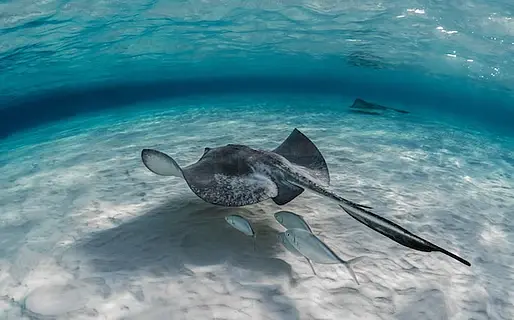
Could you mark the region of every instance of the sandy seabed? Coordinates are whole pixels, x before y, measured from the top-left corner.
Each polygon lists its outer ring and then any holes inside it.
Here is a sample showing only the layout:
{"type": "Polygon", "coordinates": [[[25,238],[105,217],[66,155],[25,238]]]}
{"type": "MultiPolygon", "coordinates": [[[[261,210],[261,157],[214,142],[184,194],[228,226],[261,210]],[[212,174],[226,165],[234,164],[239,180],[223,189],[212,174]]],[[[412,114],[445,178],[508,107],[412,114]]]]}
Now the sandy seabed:
{"type": "Polygon", "coordinates": [[[3,142],[0,167],[0,319],[425,319],[514,319],[514,150],[512,140],[425,121],[413,115],[377,117],[331,111],[293,111],[293,106],[252,103],[242,106],[213,107],[206,105],[184,108],[107,113],[73,119],[13,136],[3,142]],[[155,148],[171,154],[181,166],[198,160],[205,147],[239,142],[255,148],[273,149],[296,127],[311,138],[325,156],[331,173],[331,187],[347,199],[375,207],[373,211],[472,262],[469,268],[440,253],[424,253],[405,248],[357,222],[331,202],[307,191],[288,205],[279,207],[271,201],[240,208],[225,208],[207,204],[194,195],[183,180],[153,175],[140,163],[141,148],[155,148]],[[277,233],[284,230],[273,218],[274,211],[287,210],[303,215],[317,235],[345,259],[364,255],[368,257],[353,266],[361,285],[356,284],[342,265],[315,265],[316,277],[305,260],[286,251],[277,241],[277,233]],[[253,251],[252,240],[228,225],[222,217],[235,212],[249,218],[257,232],[257,251],[253,251]]]}

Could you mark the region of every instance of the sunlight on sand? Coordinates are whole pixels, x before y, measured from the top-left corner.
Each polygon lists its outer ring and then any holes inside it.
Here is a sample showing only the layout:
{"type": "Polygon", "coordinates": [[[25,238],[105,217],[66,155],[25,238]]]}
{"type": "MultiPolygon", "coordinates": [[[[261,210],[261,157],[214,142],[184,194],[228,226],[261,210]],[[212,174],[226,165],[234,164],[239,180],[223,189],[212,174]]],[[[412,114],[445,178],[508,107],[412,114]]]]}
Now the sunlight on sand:
{"type": "MultiPolygon", "coordinates": [[[[226,113],[220,108],[162,112],[157,122],[151,114],[117,115],[96,125],[90,120],[79,136],[62,137],[52,143],[34,142],[33,146],[16,149],[12,144],[1,169],[3,191],[0,195],[1,236],[0,259],[0,317],[22,319],[41,315],[69,319],[341,319],[481,319],[514,316],[514,306],[507,296],[514,284],[512,276],[514,229],[512,216],[514,181],[507,178],[514,168],[502,158],[509,154],[501,141],[495,143],[454,131],[443,140],[429,137],[432,130],[443,132],[445,127],[378,116],[370,123],[357,115],[339,117],[318,115],[313,125],[307,112],[263,118],[252,107],[226,113]],[[287,137],[294,127],[298,127],[314,141],[326,158],[331,174],[333,189],[350,200],[374,206],[376,213],[397,221],[408,229],[468,259],[473,265],[468,268],[439,253],[422,253],[402,247],[353,220],[334,204],[308,192],[281,208],[270,201],[243,208],[226,208],[207,204],[196,197],[181,179],[155,176],[140,163],[140,150],[145,147],[157,148],[174,156],[181,166],[196,161],[205,147],[229,143],[243,143],[258,148],[272,149],[287,137]],[[319,276],[314,276],[306,260],[285,251],[278,241],[276,234],[284,229],[274,220],[273,213],[280,210],[289,210],[303,215],[317,235],[345,259],[367,254],[370,258],[353,266],[361,284],[357,286],[342,265],[314,265],[319,276]],[[227,225],[222,217],[235,212],[249,218],[257,232],[257,252],[252,250],[252,240],[227,225]],[[211,119],[218,117],[224,125],[213,125],[211,119]],[[321,125],[324,130],[308,130],[321,125]]],[[[67,127],[83,125],[80,118],[66,122],[67,127]]]]}

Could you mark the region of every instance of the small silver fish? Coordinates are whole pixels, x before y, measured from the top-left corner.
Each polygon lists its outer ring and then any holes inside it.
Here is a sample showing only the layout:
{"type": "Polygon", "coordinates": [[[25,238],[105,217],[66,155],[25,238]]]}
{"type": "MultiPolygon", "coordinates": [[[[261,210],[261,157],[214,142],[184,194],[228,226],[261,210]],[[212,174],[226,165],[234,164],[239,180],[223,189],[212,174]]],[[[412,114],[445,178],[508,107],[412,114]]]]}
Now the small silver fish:
{"type": "Polygon", "coordinates": [[[321,240],[312,233],[302,229],[295,228],[293,229],[289,229],[285,231],[285,236],[292,246],[305,257],[317,263],[326,264],[336,264],[341,263],[347,268],[350,274],[358,285],[359,283],[351,265],[365,257],[357,257],[346,261],[342,259],[321,240]]]}
{"type": "Polygon", "coordinates": [[[255,242],[256,234],[253,229],[249,221],[240,215],[235,214],[233,215],[229,215],[225,217],[226,222],[233,227],[244,234],[253,238],[253,245],[255,251],[255,242]]]}
{"type": "MultiPolygon", "coordinates": [[[[289,241],[285,235],[285,232],[280,232],[279,234],[278,232],[278,237],[282,245],[290,252],[294,255],[297,256],[303,256],[289,241]]],[[[306,257],[304,257],[310,265],[311,269],[316,276],[316,272],[310,260],[306,257]]]]}
{"type": "Polygon", "coordinates": [[[299,228],[308,231],[312,233],[312,232],[311,228],[301,215],[288,211],[279,211],[274,214],[275,219],[283,226],[287,229],[299,228]]]}

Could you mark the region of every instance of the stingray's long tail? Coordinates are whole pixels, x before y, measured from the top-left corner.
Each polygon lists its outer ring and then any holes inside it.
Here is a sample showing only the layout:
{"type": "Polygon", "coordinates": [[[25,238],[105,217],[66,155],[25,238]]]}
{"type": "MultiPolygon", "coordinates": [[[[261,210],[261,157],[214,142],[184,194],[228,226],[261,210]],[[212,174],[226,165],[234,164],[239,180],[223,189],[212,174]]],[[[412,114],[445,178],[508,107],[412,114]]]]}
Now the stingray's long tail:
{"type": "Polygon", "coordinates": [[[462,258],[416,235],[395,223],[364,209],[353,207],[352,209],[339,205],[345,212],[358,221],[396,242],[412,249],[425,252],[438,251],[443,253],[468,266],[472,266],[469,262],[462,258]]]}
{"type": "Polygon", "coordinates": [[[436,251],[438,251],[449,256],[467,266],[471,266],[471,263],[463,258],[460,257],[455,254],[444,249],[438,246],[434,245],[437,249],[436,251]]]}

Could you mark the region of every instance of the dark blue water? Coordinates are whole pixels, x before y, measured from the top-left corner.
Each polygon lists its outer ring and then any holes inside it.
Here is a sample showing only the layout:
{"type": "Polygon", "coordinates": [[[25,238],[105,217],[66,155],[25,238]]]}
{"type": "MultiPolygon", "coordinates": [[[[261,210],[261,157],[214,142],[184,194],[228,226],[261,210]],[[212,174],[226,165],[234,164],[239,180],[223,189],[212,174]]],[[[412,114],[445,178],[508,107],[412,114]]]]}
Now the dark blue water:
{"type": "Polygon", "coordinates": [[[89,111],[118,108],[142,101],[162,100],[193,95],[214,95],[222,93],[302,93],[364,98],[373,101],[407,105],[412,108],[427,108],[438,114],[478,121],[489,127],[511,129],[514,74],[511,63],[513,54],[512,7],[508,1],[491,3],[467,1],[449,5],[439,1],[421,2],[400,1],[386,4],[371,1],[264,3],[249,1],[233,3],[182,1],[169,3],[160,1],[120,2],[45,1],[39,2],[8,1],[2,4],[0,36],[3,44],[0,48],[0,135],[5,137],[14,132],[89,111]]]}

